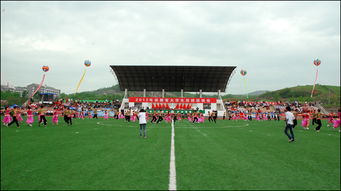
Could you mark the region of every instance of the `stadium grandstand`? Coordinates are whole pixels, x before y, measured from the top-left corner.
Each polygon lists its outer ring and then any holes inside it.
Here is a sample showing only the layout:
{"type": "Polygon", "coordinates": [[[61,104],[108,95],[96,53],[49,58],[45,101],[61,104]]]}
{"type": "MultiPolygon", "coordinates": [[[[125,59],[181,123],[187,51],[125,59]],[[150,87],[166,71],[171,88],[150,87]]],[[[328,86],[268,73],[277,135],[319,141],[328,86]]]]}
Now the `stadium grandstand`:
{"type": "Polygon", "coordinates": [[[156,66],[124,65],[110,65],[111,68],[116,76],[121,90],[126,92],[122,102],[120,110],[131,108],[139,108],[163,110],[167,110],[173,112],[186,112],[196,110],[201,112],[207,115],[209,111],[215,110],[219,116],[223,115],[226,110],[220,95],[221,92],[225,92],[231,77],[236,67],[234,66],[156,66]],[[181,92],[181,97],[165,98],[165,91],[174,92],[181,92]],[[162,92],[161,97],[146,97],[146,91],[158,91],[162,92]],[[217,92],[217,98],[203,98],[201,94],[205,92],[217,92]],[[128,91],[143,91],[143,95],[140,97],[128,97],[128,91]],[[184,92],[199,92],[199,98],[194,98],[184,97],[184,92]]]}

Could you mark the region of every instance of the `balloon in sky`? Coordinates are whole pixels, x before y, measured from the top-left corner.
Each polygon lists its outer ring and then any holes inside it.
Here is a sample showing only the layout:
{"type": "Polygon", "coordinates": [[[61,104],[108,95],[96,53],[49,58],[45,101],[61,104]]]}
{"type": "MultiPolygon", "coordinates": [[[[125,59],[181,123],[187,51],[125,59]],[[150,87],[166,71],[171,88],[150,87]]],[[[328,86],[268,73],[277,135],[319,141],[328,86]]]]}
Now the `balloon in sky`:
{"type": "Polygon", "coordinates": [[[245,70],[241,70],[240,72],[242,76],[245,76],[247,73],[247,71],[245,70]]]}
{"type": "Polygon", "coordinates": [[[45,72],[49,71],[49,67],[48,66],[44,66],[43,65],[42,70],[45,72]]]}
{"type": "Polygon", "coordinates": [[[321,64],[321,60],[317,59],[315,60],[313,61],[315,62],[313,62],[315,66],[319,66],[321,64]]]}
{"type": "Polygon", "coordinates": [[[90,60],[85,60],[84,63],[85,66],[87,67],[91,66],[91,64],[90,60]]]}

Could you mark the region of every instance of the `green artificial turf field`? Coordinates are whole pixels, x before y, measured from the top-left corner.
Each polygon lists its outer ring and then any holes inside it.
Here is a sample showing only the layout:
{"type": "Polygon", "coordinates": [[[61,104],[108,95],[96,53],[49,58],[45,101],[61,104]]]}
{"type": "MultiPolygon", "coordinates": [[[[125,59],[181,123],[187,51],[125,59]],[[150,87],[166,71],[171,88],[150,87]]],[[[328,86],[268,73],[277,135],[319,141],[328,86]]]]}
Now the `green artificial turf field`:
{"type": "MultiPolygon", "coordinates": [[[[48,127],[37,127],[37,121],[32,128],[24,125],[19,129],[14,125],[9,128],[1,125],[1,190],[17,189],[32,190],[87,190],[167,190],[169,182],[171,127],[170,123],[153,124],[147,123],[148,139],[138,137],[138,123],[128,123],[122,120],[87,119],[83,120],[77,119],[73,120],[73,126],[66,126],[61,117],[59,126],[51,125],[51,118],[48,118],[48,127]]],[[[176,184],[178,190],[288,190],[340,190],[340,133],[327,126],[325,120],[319,133],[312,130],[305,131],[299,126],[294,129],[296,141],[290,144],[284,134],[284,121],[238,121],[218,120],[216,124],[209,123],[206,119],[205,124],[195,124],[182,120],[175,123],[176,184]]]]}

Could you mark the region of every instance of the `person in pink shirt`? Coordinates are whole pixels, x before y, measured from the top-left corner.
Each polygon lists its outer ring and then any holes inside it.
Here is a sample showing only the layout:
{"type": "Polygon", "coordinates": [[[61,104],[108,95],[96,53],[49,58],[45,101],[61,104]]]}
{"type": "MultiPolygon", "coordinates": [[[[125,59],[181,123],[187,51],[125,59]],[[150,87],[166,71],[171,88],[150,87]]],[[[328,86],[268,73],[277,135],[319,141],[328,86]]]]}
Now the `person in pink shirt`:
{"type": "Polygon", "coordinates": [[[22,114],[21,116],[22,110],[19,108],[17,108],[17,110],[16,117],[19,122],[23,121],[22,114]]]}
{"type": "Polygon", "coordinates": [[[304,113],[302,116],[302,127],[306,130],[310,129],[309,128],[308,125],[309,127],[309,114],[308,113],[304,113]]]}
{"type": "MultiPolygon", "coordinates": [[[[339,109],[338,112],[338,118],[333,120],[333,128],[335,129],[339,127],[340,127],[341,119],[341,109],[339,109]]],[[[341,132],[341,129],[339,129],[339,132],[341,132]]]]}
{"type": "Polygon", "coordinates": [[[55,108],[53,112],[52,123],[58,125],[59,119],[58,120],[59,112],[57,108],[55,108]]]}
{"type": "Polygon", "coordinates": [[[333,116],[334,114],[331,112],[330,114],[329,112],[327,126],[330,127],[328,126],[333,126],[333,119],[334,121],[333,116]]]}
{"type": "Polygon", "coordinates": [[[105,111],[104,116],[104,120],[108,120],[109,116],[108,111],[105,111]]]}
{"type": "Polygon", "coordinates": [[[33,112],[30,106],[28,106],[27,109],[26,114],[27,112],[27,117],[26,122],[31,128],[34,121],[33,112]]]}
{"type": "Polygon", "coordinates": [[[12,120],[10,113],[10,111],[11,111],[9,107],[5,107],[5,115],[3,120],[3,124],[6,126],[8,126],[8,125],[12,120]]]}

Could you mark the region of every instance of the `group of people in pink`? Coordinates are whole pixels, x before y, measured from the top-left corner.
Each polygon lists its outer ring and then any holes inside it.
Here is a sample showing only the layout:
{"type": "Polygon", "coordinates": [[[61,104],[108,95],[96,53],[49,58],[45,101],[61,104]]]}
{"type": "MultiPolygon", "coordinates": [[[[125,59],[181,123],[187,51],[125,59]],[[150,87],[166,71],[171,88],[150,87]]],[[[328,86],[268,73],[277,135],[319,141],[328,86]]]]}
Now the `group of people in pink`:
{"type": "MultiPolygon", "coordinates": [[[[72,119],[75,118],[83,119],[87,118],[91,119],[95,118],[98,119],[98,111],[104,112],[103,119],[107,120],[111,118],[118,119],[125,119],[129,122],[136,122],[137,120],[138,112],[131,109],[123,110],[99,108],[85,107],[86,106],[71,109],[68,107],[62,105],[58,105],[51,109],[43,106],[28,106],[24,109],[17,107],[10,108],[6,107],[0,112],[4,114],[3,123],[6,126],[10,126],[15,123],[19,129],[21,123],[24,121],[22,115],[26,115],[25,123],[29,126],[32,126],[34,122],[34,115],[38,115],[38,125],[43,124],[46,126],[47,122],[45,115],[49,112],[52,117],[52,124],[58,125],[59,121],[59,117],[64,116],[64,120],[68,125],[72,125],[72,119]],[[108,114],[112,112],[112,117],[108,114]]],[[[245,109],[239,107],[238,109],[233,106],[233,109],[229,108],[226,116],[225,112],[222,119],[237,120],[279,120],[283,118],[279,111],[273,111],[265,112],[259,108],[255,111],[250,108],[245,109]]],[[[190,122],[195,123],[205,123],[205,118],[204,114],[200,112],[186,113],[185,114],[179,113],[173,113],[169,111],[166,113],[154,110],[153,112],[146,112],[146,119],[151,118],[151,123],[159,123],[163,120],[169,124],[172,120],[177,121],[184,119],[186,119],[190,122]]],[[[296,108],[292,111],[296,119],[302,119],[301,125],[305,131],[309,129],[310,124],[314,125],[317,124],[316,131],[319,131],[322,125],[321,120],[324,116],[315,110],[305,109],[301,111],[296,108]]],[[[327,116],[328,118],[327,126],[331,126],[336,130],[340,125],[340,108],[337,114],[331,113],[327,116]]],[[[217,116],[217,111],[212,111],[208,113],[208,122],[216,122],[217,116]]],[[[264,106],[268,106],[266,103],[264,106]]]]}
{"type": "MultiPolygon", "coordinates": [[[[339,109],[338,114],[338,118],[334,118],[334,114],[332,113],[329,114],[328,121],[328,125],[326,126],[333,126],[334,129],[338,128],[339,126],[340,128],[341,120],[341,109],[339,109]]],[[[341,131],[341,129],[338,130],[341,131]]]]}
{"type": "MultiPolygon", "coordinates": [[[[318,126],[314,129],[318,132],[320,129],[322,125],[321,119],[324,117],[322,115],[319,110],[316,111],[303,113],[301,114],[296,114],[296,118],[297,116],[301,116],[302,122],[301,121],[301,125],[305,130],[309,130],[310,123],[310,121],[312,125],[318,124],[316,125],[318,126]]],[[[328,114],[327,126],[330,127],[330,126],[334,128],[332,129],[338,129],[336,128],[340,127],[341,119],[340,121],[341,116],[341,112],[340,108],[337,115],[336,115],[333,113],[332,112],[328,114]]],[[[341,131],[340,128],[339,131],[341,131]]]]}
{"type": "MultiPolygon", "coordinates": [[[[48,109],[43,106],[33,108],[29,106],[26,107],[26,109],[22,109],[16,106],[12,108],[6,107],[2,113],[4,113],[4,118],[2,122],[3,122],[4,126],[10,126],[15,123],[18,129],[19,127],[20,129],[20,124],[24,121],[22,115],[26,115],[26,121],[25,121],[28,126],[32,127],[32,126],[34,122],[34,115],[36,112],[38,119],[38,125],[39,127],[42,123],[45,127],[47,125],[47,121],[46,116],[47,110],[48,109]]],[[[58,125],[60,115],[64,115],[64,119],[67,124],[72,124],[72,120],[71,119],[74,115],[74,111],[70,110],[70,109],[66,107],[64,108],[55,108],[53,111],[52,120],[52,124],[58,125]]]]}
{"type": "MultiPolygon", "coordinates": [[[[151,123],[159,123],[164,120],[166,121],[164,122],[171,123],[173,119],[174,122],[179,121],[183,120],[181,119],[186,119],[190,122],[197,123],[203,123],[205,120],[205,118],[203,114],[199,112],[187,113],[188,114],[176,113],[172,113],[168,111],[169,112],[165,113],[154,111],[149,114],[152,119],[151,118],[151,123]]],[[[148,113],[146,113],[147,115],[147,119],[149,118],[148,115],[148,113]]]]}
{"type": "Polygon", "coordinates": [[[192,113],[194,114],[189,114],[187,118],[189,122],[196,123],[204,123],[205,119],[204,115],[202,114],[204,113],[196,112],[192,113]]]}

